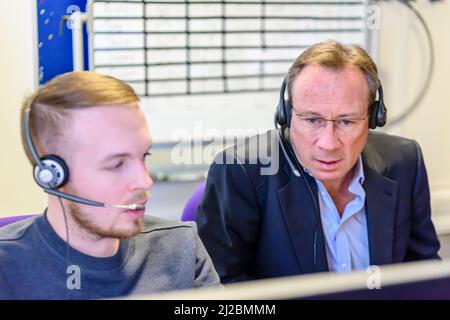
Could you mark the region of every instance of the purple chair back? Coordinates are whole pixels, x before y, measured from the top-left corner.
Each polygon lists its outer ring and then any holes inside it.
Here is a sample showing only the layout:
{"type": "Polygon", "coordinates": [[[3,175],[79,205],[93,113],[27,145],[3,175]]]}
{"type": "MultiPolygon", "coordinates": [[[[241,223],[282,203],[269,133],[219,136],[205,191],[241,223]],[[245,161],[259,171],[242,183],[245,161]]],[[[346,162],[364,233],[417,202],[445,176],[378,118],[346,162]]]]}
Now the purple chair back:
{"type": "Polygon", "coordinates": [[[203,181],[197,188],[193,194],[186,203],[182,212],[181,221],[195,221],[198,207],[202,196],[204,192],[206,184],[206,181],[203,181]]]}
{"type": "Polygon", "coordinates": [[[20,215],[18,216],[12,216],[8,217],[0,218],[0,228],[9,224],[13,223],[17,221],[23,220],[35,216],[33,215],[20,215]]]}

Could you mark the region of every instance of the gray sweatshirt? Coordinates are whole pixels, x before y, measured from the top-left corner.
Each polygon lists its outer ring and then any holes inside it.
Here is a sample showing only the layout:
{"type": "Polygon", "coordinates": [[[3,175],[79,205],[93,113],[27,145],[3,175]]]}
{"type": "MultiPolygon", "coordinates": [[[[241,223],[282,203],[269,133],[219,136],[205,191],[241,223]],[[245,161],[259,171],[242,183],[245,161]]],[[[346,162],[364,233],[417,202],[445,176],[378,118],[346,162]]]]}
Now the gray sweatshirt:
{"type": "Polygon", "coordinates": [[[139,235],[127,240],[121,240],[119,250],[113,257],[99,258],[86,255],[66,245],[65,241],[58,236],[49,223],[45,214],[34,217],[0,228],[0,299],[93,299],[155,293],[165,291],[219,285],[220,281],[210,258],[197,234],[195,223],[184,223],[145,216],[145,226],[139,235]]]}

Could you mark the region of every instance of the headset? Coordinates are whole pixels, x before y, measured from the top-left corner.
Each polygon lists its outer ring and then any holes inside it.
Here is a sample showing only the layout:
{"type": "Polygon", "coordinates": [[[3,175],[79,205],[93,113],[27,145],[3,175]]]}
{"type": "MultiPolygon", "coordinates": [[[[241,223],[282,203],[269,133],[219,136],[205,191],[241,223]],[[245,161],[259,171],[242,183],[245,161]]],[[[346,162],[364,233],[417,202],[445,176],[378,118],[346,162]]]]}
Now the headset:
{"type": "MultiPolygon", "coordinates": [[[[320,209],[308,180],[305,176],[305,170],[300,163],[290,142],[285,135],[284,131],[289,129],[291,121],[293,107],[289,99],[285,100],[286,84],[286,78],[284,78],[280,90],[280,95],[279,100],[274,117],[274,122],[275,128],[278,132],[279,145],[280,145],[283,153],[293,173],[297,177],[303,177],[314,205],[316,219],[316,223],[314,232],[313,253],[313,262],[314,268],[318,273],[317,258],[317,238],[320,219],[320,209]]],[[[378,99],[371,103],[369,107],[369,128],[374,129],[385,125],[387,118],[387,109],[384,103],[383,96],[383,90],[381,84],[378,88],[378,99]]]]}
{"type": "Polygon", "coordinates": [[[131,210],[144,210],[146,206],[138,204],[119,205],[104,203],[86,199],[59,191],[57,189],[65,185],[69,179],[69,169],[66,163],[61,157],[54,155],[46,155],[41,158],[38,154],[30,133],[30,105],[24,112],[22,124],[26,142],[26,146],[34,162],[33,175],[36,182],[46,193],[75,202],[87,205],[102,207],[110,207],[121,208],[131,210]]]}
{"type": "MultiPolygon", "coordinates": [[[[378,100],[373,101],[369,107],[369,128],[374,129],[377,127],[382,127],[386,124],[387,116],[387,109],[384,102],[383,95],[383,89],[381,83],[378,88],[378,100]]],[[[288,100],[285,99],[286,83],[286,77],[282,83],[280,91],[280,96],[278,105],[276,109],[275,116],[275,128],[278,125],[282,127],[290,127],[292,112],[293,108],[289,98],[288,100]]]]}

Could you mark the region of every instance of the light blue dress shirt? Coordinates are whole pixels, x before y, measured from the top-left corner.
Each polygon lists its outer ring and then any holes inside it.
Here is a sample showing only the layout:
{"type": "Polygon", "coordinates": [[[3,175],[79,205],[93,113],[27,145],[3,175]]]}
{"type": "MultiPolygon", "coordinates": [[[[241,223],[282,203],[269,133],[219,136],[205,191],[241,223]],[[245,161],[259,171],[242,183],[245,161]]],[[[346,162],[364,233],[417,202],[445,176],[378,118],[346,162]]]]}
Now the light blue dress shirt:
{"type": "Polygon", "coordinates": [[[354,199],[346,205],[342,216],[340,216],[336,207],[330,196],[321,181],[317,180],[319,205],[321,214],[322,225],[325,238],[328,266],[330,271],[341,272],[349,272],[353,270],[366,269],[370,264],[367,224],[365,208],[365,192],[362,186],[364,179],[364,175],[361,155],[355,167],[354,176],[348,188],[351,193],[355,195],[354,199]]]}

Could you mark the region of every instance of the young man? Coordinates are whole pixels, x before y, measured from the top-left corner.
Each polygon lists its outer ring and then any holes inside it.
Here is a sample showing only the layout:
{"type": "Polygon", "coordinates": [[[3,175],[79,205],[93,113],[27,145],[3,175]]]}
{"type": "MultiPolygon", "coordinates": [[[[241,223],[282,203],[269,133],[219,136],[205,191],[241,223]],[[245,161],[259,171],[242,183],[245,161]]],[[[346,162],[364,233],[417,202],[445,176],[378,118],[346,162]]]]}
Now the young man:
{"type": "Polygon", "coordinates": [[[90,299],[153,293],[161,291],[217,285],[220,281],[209,257],[198,237],[195,224],[175,222],[144,216],[145,206],[153,182],[149,176],[146,162],[152,142],[144,114],[138,104],[139,99],[130,86],[115,78],[90,72],[73,72],[56,77],[44,86],[25,103],[22,110],[23,132],[23,144],[34,169],[35,180],[49,194],[47,210],[41,215],[0,228],[0,298],[23,299],[90,299]]]}
{"type": "Polygon", "coordinates": [[[303,52],[292,65],[286,78],[289,101],[284,101],[284,84],[282,89],[276,119],[281,128],[252,138],[218,155],[209,172],[204,196],[198,212],[199,233],[223,282],[229,282],[328,271],[343,272],[364,269],[371,265],[378,265],[425,259],[438,258],[439,242],[431,219],[430,198],[426,170],[419,145],[412,140],[369,131],[385,124],[386,112],[382,99],[382,89],[375,64],[365,51],[357,46],[343,46],[337,42],[329,41],[314,45],[303,52]],[[268,161],[278,164],[279,169],[271,174],[262,174],[268,161]],[[270,151],[257,149],[262,146],[270,146],[270,151]],[[235,164],[226,164],[226,159],[232,159],[235,164]]]}

